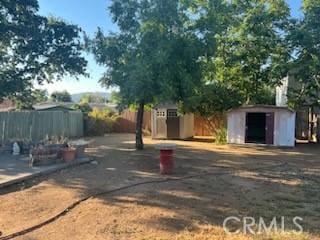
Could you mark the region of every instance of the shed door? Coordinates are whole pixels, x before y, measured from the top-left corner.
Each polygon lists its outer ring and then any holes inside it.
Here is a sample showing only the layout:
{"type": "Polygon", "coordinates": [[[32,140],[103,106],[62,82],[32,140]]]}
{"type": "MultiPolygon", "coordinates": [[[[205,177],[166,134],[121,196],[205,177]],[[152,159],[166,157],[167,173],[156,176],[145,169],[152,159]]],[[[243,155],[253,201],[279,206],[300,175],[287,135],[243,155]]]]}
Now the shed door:
{"type": "Polygon", "coordinates": [[[156,138],[161,138],[166,139],[167,137],[167,128],[166,123],[167,113],[165,109],[158,109],[156,113],[156,138]]]}
{"type": "Polygon", "coordinates": [[[266,144],[268,144],[273,145],[274,143],[274,113],[266,113],[266,144]]]}
{"type": "Polygon", "coordinates": [[[251,143],[266,144],[266,113],[260,112],[248,112],[246,115],[246,143],[251,143]]]}
{"type": "Polygon", "coordinates": [[[180,119],[179,117],[176,109],[168,109],[167,112],[167,138],[170,139],[179,139],[180,137],[180,119]]]}

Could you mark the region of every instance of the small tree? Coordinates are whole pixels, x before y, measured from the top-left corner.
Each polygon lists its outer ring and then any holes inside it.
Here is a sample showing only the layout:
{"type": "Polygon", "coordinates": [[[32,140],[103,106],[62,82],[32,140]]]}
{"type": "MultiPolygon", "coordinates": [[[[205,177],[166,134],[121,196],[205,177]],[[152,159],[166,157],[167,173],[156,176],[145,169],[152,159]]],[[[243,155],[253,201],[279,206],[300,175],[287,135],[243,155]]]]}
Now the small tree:
{"type": "Polygon", "coordinates": [[[14,99],[17,109],[22,110],[28,110],[33,109],[33,106],[38,103],[46,102],[48,99],[48,92],[45,90],[37,89],[35,89],[30,92],[28,92],[26,91],[18,95],[18,93],[14,99]]]}
{"type": "Polygon", "coordinates": [[[182,101],[190,96],[200,78],[199,65],[197,61],[199,54],[199,43],[196,34],[188,29],[188,18],[184,7],[179,0],[154,0],[148,1],[140,0],[136,1],[130,0],[113,0],[110,9],[113,20],[118,26],[120,32],[107,35],[106,37],[99,29],[92,43],[91,48],[98,62],[106,66],[107,70],[100,82],[105,86],[117,86],[120,90],[119,96],[123,104],[127,106],[133,104],[137,106],[136,137],[136,149],[143,149],[142,126],[145,105],[163,100],[177,102],[182,101]]]}
{"type": "Polygon", "coordinates": [[[231,108],[236,107],[242,104],[243,98],[241,94],[236,89],[229,88],[225,85],[221,83],[212,83],[208,84],[205,84],[197,90],[197,94],[193,95],[189,99],[184,105],[185,111],[190,112],[196,113],[202,116],[210,130],[211,134],[217,136],[218,132],[221,132],[225,127],[225,117],[224,113],[231,108]]]}
{"type": "Polygon", "coordinates": [[[48,91],[46,90],[39,89],[35,89],[34,91],[33,89],[32,96],[34,97],[35,101],[35,103],[40,103],[48,101],[48,91]]]}
{"type": "Polygon", "coordinates": [[[72,102],[72,99],[70,93],[66,91],[56,91],[52,93],[50,97],[53,102],[72,102]]]}
{"type": "Polygon", "coordinates": [[[228,87],[220,83],[212,83],[210,84],[206,84],[201,87],[196,95],[190,97],[188,103],[189,104],[184,107],[188,107],[187,111],[198,113],[202,116],[206,117],[210,117],[213,115],[222,115],[226,111],[234,107],[240,106],[243,101],[241,94],[236,90],[228,87]]]}

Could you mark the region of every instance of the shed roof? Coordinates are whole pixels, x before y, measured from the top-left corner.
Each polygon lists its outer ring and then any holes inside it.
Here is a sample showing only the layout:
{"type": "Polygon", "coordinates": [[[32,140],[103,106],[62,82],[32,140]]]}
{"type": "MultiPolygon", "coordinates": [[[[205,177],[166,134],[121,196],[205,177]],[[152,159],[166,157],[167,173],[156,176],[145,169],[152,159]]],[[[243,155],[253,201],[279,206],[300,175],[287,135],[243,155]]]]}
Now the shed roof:
{"type": "MultiPolygon", "coordinates": [[[[42,111],[47,110],[58,108],[63,109],[67,111],[74,111],[73,106],[78,103],[70,102],[45,102],[33,106],[34,109],[38,111],[42,111]]],[[[116,109],[117,105],[116,104],[106,103],[88,103],[88,105],[92,108],[97,108],[100,110],[104,109],[107,107],[114,111],[118,110],[116,109]]]]}
{"type": "Polygon", "coordinates": [[[63,104],[59,103],[45,103],[43,104],[35,105],[33,106],[36,111],[40,111],[49,110],[53,109],[58,108],[68,111],[70,111],[74,110],[69,107],[63,104]]]}
{"type": "Polygon", "coordinates": [[[156,104],[155,109],[161,108],[166,109],[178,109],[178,105],[173,103],[162,103],[157,105],[156,104]]]}
{"type": "Polygon", "coordinates": [[[284,106],[268,105],[243,105],[243,106],[229,110],[229,112],[243,110],[247,110],[262,109],[279,110],[289,111],[290,112],[294,113],[295,111],[289,108],[284,106]]]}

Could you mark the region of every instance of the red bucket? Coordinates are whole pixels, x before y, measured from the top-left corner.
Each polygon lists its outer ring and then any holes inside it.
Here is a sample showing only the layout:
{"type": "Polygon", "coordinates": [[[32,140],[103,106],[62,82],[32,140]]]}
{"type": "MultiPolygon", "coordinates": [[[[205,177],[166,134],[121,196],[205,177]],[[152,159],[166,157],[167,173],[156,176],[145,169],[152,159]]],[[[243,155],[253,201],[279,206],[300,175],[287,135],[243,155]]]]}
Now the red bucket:
{"type": "Polygon", "coordinates": [[[163,174],[171,174],[174,166],[173,159],[173,150],[160,150],[160,173],[163,174]]]}

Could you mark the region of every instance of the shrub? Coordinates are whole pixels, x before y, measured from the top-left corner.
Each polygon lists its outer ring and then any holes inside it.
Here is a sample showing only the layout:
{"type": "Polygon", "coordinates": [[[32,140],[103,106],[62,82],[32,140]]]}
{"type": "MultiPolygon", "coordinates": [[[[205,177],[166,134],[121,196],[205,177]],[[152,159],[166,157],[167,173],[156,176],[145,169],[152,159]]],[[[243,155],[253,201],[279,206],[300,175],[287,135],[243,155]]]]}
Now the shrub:
{"type": "Polygon", "coordinates": [[[108,111],[100,110],[96,108],[95,108],[91,111],[90,111],[86,117],[85,122],[85,129],[86,135],[91,136],[101,136],[105,134],[105,133],[109,133],[113,131],[117,118],[117,115],[108,111]]]}
{"type": "Polygon", "coordinates": [[[215,141],[217,144],[221,144],[222,145],[227,144],[227,130],[225,127],[221,128],[218,130],[217,129],[215,141]]]}
{"type": "Polygon", "coordinates": [[[81,103],[79,104],[75,104],[72,108],[76,110],[80,110],[84,115],[87,115],[90,111],[91,113],[92,109],[88,103],[81,103]]]}

